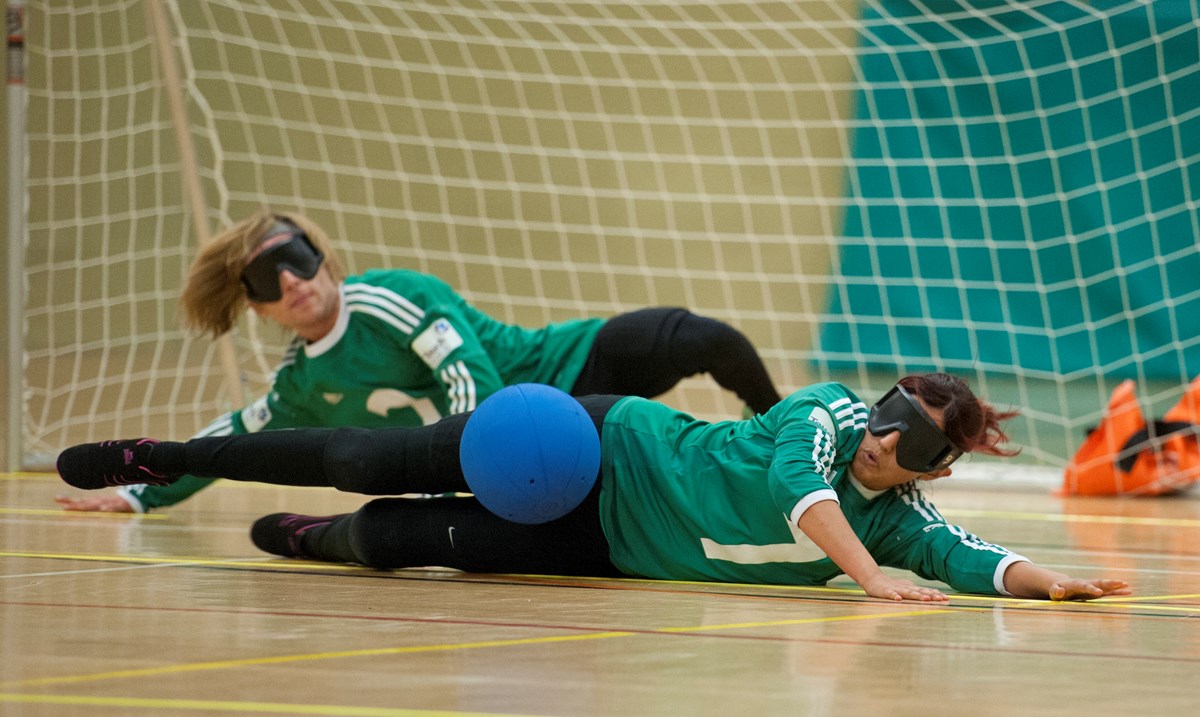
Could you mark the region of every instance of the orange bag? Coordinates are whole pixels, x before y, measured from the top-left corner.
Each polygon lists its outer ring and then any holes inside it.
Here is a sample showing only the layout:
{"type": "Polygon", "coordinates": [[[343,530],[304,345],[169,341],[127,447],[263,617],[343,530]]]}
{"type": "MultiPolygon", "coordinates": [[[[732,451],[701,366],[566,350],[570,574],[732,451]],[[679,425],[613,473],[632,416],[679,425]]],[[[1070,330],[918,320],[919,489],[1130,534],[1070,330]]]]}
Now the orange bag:
{"type": "Polygon", "coordinates": [[[1183,398],[1158,421],[1147,424],[1136,400],[1134,381],[1126,380],[1115,389],[1099,426],[1089,434],[1066,468],[1060,495],[1133,495],[1150,496],[1176,493],[1200,478],[1200,449],[1196,435],[1200,427],[1200,375],[1189,384],[1183,398]]]}

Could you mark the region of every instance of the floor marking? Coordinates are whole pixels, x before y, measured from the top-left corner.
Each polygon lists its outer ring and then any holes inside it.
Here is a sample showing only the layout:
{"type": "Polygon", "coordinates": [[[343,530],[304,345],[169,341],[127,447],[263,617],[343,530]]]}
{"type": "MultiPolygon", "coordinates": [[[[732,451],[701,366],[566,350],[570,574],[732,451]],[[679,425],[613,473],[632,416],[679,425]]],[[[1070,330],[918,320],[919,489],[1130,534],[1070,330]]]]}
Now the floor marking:
{"type": "Polygon", "coordinates": [[[521,638],[450,644],[368,649],[206,662],[68,676],[52,677],[0,682],[0,686],[10,687],[15,686],[27,687],[49,685],[73,684],[125,678],[158,676],[203,671],[346,658],[410,654],[486,648],[535,645],[629,636],[637,634],[623,631],[609,631],[595,634],[550,636],[538,638],[521,638]]]}
{"type": "Polygon", "coordinates": [[[0,508],[0,514],[17,515],[43,515],[74,519],[85,517],[108,519],[139,520],[170,520],[170,515],[159,513],[131,513],[107,511],[70,511],[60,508],[55,509],[15,508],[0,508]]]}
{"type": "Polygon", "coordinates": [[[1129,602],[1133,603],[1140,602],[1144,602],[1150,600],[1187,600],[1200,599],[1200,594],[1178,594],[1176,595],[1135,596],[1123,596],[1116,599],[1122,602],[1129,602]]]}
{"type": "MultiPolygon", "coordinates": [[[[865,615],[839,616],[795,619],[715,625],[684,627],[654,628],[648,632],[669,634],[678,633],[688,633],[717,630],[795,625],[821,623],[845,622],[850,621],[919,616],[939,614],[960,613],[964,610],[942,609],[931,609],[927,610],[917,610],[894,613],[881,613],[865,615]]],[[[977,611],[982,609],[972,609],[977,611]]]]}
{"type": "Polygon", "coordinates": [[[522,717],[509,714],[454,711],[324,705],[203,700],[161,699],[50,695],[36,695],[0,693],[0,702],[153,709],[162,710],[187,710],[228,712],[242,714],[324,715],[332,717],[522,717]]]}
{"type": "MultiPolygon", "coordinates": [[[[509,578],[533,583],[554,585],[563,581],[574,582],[589,582],[608,581],[638,585],[656,586],[660,588],[672,585],[706,587],[711,589],[703,592],[686,592],[690,594],[702,595],[706,594],[729,595],[728,589],[752,589],[766,591],[793,592],[807,592],[831,595],[843,595],[867,599],[866,595],[857,585],[849,584],[844,587],[834,584],[827,586],[756,584],[637,578],[604,578],[580,576],[564,577],[536,575],[504,575],[509,578]]],[[[1114,605],[1133,598],[1126,596],[1112,596],[1090,601],[1052,601],[1044,599],[993,595],[983,595],[949,592],[951,606],[959,602],[971,602],[1002,605],[1023,606],[1027,605],[1048,607],[1068,605],[1080,607],[1086,606],[1099,607],[1114,605]]],[[[1191,597],[1185,596],[1140,596],[1135,599],[1142,601],[1191,597]]],[[[834,580],[845,580],[844,576],[834,580]]],[[[917,604],[912,600],[907,604],[917,604]]],[[[615,586],[611,589],[623,589],[615,586]]]]}
{"type": "Polygon", "coordinates": [[[262,567],[278,569],[289,567],[302,568],[307,571],[316,569],[334,571],[365,571],[370,569],[353,565],[289,560],[281,564],[280,559],[246,558],[205,558],[178,556],[150,557],[110,554],[48,553],[42,552],[0,551],[0,557],[16,557],[99,562],[120,562],[150,564],[168,566],[262,567]]]}
{"type": "Polygon", "coordinates": [[[34,687],[38,686],[70,684],[137,677],[146,677],[202,671],[321,660],[476,649],[485,648],[523,646],[662,634],[694,633],[708,631],[895,618],[962,612],[948,609],[927,609],[859,615],[805,618],[731,624],[655,628],[642,631],[609,631],[594,633],[447,644],[317,653],[206,662],[68,676],[52,677],[0,682],[2,686],[34,687]]]}
{"type": "Polygon", "coordinates": [[[101,568],[63,570],[44,572],[9,574],[0,575],[0,580],[41,577],[55,577],[70,576],[86,574],[107,573],[135,570],[150,570],[162,567],[172,567],[172,563],[165,563],[160,565],[151,564],[112,566],[101,568]]]}
{"type": "MultiPolygon", "coordinates": [[[[25,551],[0,551],[0,557],[16,557],[101,562],[132,563],[165,567],[203,567],[267,569],[277,573],[337,572],[377,577],[381,579],[425,579],[421,578],[406,578],[402,571],[374,571],[362,566],[277,558],[198,558],[179,556],[150,557],[109,554],[48,553],[25,551]]],[[[572,587],[584,584],[606,589],[637,589],[629,586],[644,586],[661,589],[677,586],[708,588],[708,591],[684,591],[689,594],[702,595],[707,594],[728,595],[730,589],[752,589],[770,593],[789,592],[811,593],[835,596],[866,597],[860,588],[852,584],[845,587],[755,584],[656,579],[573,576],[569,577],[527,574],[487,574],[470,581],[482,584],[498,584],[487,578],[500,578],[524,584],[572,587]],[[616,583],[607,586],[599,583],[616,583]]],[[[1049,607],[1065,605],[1097,608],[1116,607],[1124,603],[1193,599],[1200,597],[1192,594],[1172,595],[1117,596],[1090,601],[1049,601],[1045,599],[949,593],[952,604],[964,602],[1027,607],[1049,607]]],[[[1174,606],[1154,606],[1177,611],[1196,611],[1199,607],[1174,606]]],[[[70,575],[72,571],[44,573],[48,575],[70,575]]],[[[455,573],[456,576],[469,577],[470,573],[455,573]]],[[[0,576],[0,580],[20,576],[0,576]]]]}
{"type": "Polygon", "coordinates": [[[958,517],[1000,518],[998,519],[1070,523],[1092,523],[1149,526],[1200,528],[1200,519],[1185,519],[1095,515],[1042,513],[1014,511],[1001,511],[974,509],[947,509],[938,511],[945,516],[958,517]]]}

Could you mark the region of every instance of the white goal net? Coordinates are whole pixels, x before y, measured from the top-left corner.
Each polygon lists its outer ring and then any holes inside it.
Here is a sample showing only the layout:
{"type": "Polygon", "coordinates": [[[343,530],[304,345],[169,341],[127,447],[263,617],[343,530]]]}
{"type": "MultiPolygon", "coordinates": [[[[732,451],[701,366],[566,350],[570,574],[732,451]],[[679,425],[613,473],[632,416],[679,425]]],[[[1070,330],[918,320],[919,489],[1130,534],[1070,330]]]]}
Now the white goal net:
{"type": "MultiPolygon", "coordinates": [[[[201,223],[218,230],[263,205],[306,213],[329,231],[352,271],[400,266],[437,274],[497,319],[531,325],[652,305],[680,305],[725,320],[751,336],[783,391],[819,380],[842,380],[871,401],[903,373],[937,369],[961,375],[993,403],[1024,409],[1011,428],[1026,464],[1061,468],[1121,378],[1138,379],[1149,408],[1172,402],[1200,366],[1200,65],[1197,2],[893,0],[577,1],[209,0],[165,4],[206,213],[201,223]]],[[[175,316],[177,293],[197,244],[161,66],[143,2],[131,0],[32,3],[28,12],[28,147],[23,446],[27,464],[43,463],[70,442],[146,434],[184,439],[234,403],[211,341],[185,335],[175,316]]],[[[289,337],[247,320],[233,336],[247,397],[262,390],[289,337]]],[[[665,400],[707,418],[737,417],[742,408],[703,377],[687,381],[665,400]]]]}

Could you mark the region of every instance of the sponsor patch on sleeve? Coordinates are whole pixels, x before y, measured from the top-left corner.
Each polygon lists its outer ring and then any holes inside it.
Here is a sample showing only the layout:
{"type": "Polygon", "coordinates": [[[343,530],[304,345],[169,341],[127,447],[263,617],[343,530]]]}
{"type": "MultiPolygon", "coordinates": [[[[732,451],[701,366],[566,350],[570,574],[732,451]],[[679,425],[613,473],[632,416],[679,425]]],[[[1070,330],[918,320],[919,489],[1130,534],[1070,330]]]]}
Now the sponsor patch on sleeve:
{"type": "Polygon", "coordinates": [[[431,369],[435,369],[457,348],[463,345],[463,339],[446,318],[442,318],[435,321],[412,341],[412,349],[431,369]]]}
{"type": "Polygon", "coordinates": [[[242,422],[248,432],[254,433],[263,429],[266,424],[270,422],[272,416],[268,401],[268,396],[264,395],[253,403],[242,410],[241,415],[242,422]]]}
{"type": "Polygon", "coordinates": [[[829,412],[820,407],[814,407],[809,416],[809,420],[818,423],[829,435],[836,435],[833,420],[829,412]]]}

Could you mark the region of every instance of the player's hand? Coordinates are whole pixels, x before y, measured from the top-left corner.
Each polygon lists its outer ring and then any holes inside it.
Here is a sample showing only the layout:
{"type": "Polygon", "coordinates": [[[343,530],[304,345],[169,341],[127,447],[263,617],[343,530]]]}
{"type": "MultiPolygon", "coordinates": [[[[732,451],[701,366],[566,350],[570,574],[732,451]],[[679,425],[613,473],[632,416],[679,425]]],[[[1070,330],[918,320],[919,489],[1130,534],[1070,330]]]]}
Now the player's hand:
{"type": "Polygon", "coordinates": [[[950,598],[938,589],[918,586],[907,579],[893,578],[881,573],[876,576],[860,587],[871,597],[897,601],[904,600],[912,600],[926,602],[948,602],[950,598]]]}
{"type": "Polygon", "coordinates": [[[119,495],[110,494],[106,495],[97,495],[80,498],[64,495],[54,497],[55,502],[65,510],[77,512],[94,512],[131,513],[135,512],[131,505],[119,495]]]}
{"type": "Polygon", "coordinates": [[[1056,581],[1051,585],[1048,591],[1050,599],[1055,601],[1072,600],[1078,601],[1094,599],[1107,596],[1132,595],[1132,590],[1126,581],[1111,579],[1076,579],[1071,578],[1056,581]]]}

